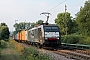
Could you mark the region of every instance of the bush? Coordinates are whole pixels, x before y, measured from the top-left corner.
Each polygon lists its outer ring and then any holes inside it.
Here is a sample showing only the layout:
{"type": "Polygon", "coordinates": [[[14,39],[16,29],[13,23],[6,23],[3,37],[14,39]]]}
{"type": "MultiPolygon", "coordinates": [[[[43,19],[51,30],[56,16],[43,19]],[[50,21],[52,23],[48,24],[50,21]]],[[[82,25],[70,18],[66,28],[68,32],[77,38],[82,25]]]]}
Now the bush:
{"type": "Polygon", "coordinates": [[[60,42],[64,43],[67,43],[74,44],[79,42],[80,38],[79,36],[74,36],[70,35],[68,36],[64,36],[60,39],[63,41],[60,42]]]}
{"type": "Polygon", "coordinates": [[[0,40],[0,48],[6,48],[7,47],[7,43],[3,40],[0,40]]]}
{"type": "Polygon", "coordinates": [[[67,36],[62,36],[61,38],[61,42],[64,43],[77,44],[79,44],[90,45],[90,37],[84,36],[77,36],[69,35],[67,36]]]}
{"type": "Polygon", "coordinates": [[[2,49],[7,47],[7,43],[3,40],[0,40],[0,55],[1,57],[1,53],[2,49]]]}
{"type": "Polygon", "coordinates": [[[4,41],[9,42],[10,39],[4,39],[4,41]]]}
{"type": "Polygon", "coordinates": [[[82,37],[81,41],[80,39],[78,43],[81,44],[90,45],[90,37],[82,37]]]}
{"type": "Polygon", "coordinates": [[[26,50],[26,48],[21,52],[23,52],[22,57],[23,60],[51,60],[49,56],[47,55],[43,55],[45,54],[39,53],[39,52],[35,47],[32,47],[28,48],[26,50]]]}
{"type": "Polygon", "coordinates": [[[24,46],[21,46],[23,45],[19,43],[14,40],[9,40],[9,47],[14,49],[20,53],[21,53],[21,52],[24,48],[24,46]]]}
{"type": "Polygon", "coordinates": [[[87,45],[90,45],[90,37],[87,37],[87,38],[85,42],[87,45]]]}
{"type": "Polygon", "coordinates": [[[1,53],[2,49],[0,46],[0,56],[1,58],[1,53]]]}

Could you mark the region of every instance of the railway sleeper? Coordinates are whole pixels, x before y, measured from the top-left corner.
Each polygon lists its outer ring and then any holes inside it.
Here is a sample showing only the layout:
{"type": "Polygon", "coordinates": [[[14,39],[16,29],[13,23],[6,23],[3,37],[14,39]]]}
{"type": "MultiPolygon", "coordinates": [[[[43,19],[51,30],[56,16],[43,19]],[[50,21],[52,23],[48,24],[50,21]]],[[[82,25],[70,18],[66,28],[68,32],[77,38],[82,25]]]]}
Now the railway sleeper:
{"type": "Polygon", "coordinates": [[[62,50],[58,52],[60,52],[66,54],[67,57],[77,59],[86,60],[90,60],[90,56],[88,55],[76,53],[75,52],[65,51],[62,50]]]}
{"type": "Polygon", "coordinates": [[[78,59],[83,60],[90,60],[90,57],[78,55],[76,54],[65,53],[64,55],[67,55],[65,57],[73,59],[77,59],[80,60],[78,59]]]}
{"type": "Polygon", "coordinates": [[[90,57],[85,55],[78,54],[68,53],[70,55],[74,57],[72,58],[84,60],[89,59],[90,59],[90,57]]]}
{"type": "Polygon", "coordinates": [[[86,51],[76,50],[76,52],[85,54],[90,55],[90,52],[86,51]]]}

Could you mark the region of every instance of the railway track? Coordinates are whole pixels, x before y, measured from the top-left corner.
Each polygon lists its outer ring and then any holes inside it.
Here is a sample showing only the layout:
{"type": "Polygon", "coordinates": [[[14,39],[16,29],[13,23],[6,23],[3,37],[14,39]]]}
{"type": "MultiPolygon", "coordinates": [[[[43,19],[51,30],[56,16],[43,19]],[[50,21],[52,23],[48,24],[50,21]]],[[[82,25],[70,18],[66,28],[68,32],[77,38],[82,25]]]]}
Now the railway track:
{"type": "MultiPolygon", "coordinates": [[[[71,59],[72,60],[90,60],[90,50],[83,50],[73,49],[75,50],[71,49],[72,50],[66,49],[60,49],[56,51],[45,49],[40,49],[38,50],[44,52],[42,53],[46,53],[50,54],[53,58],[54,56],[54,59],[58,60],[62,58],[62,59],[63,60],[63,59],[66,60],[65,57],[69,59],[67,60],[71,59]],[[60,56],[65,56],[63,58],[60,56]],[[48,53],[51,52],[53,53],[48,53]],[[47,51],[48,51],[49,52],[47,52],[47,51]],[[58,56],[58,57],[57,58],[57,56],[58,56]]],[[[29,48],[31,46],[29,45],[24,43],[20,43],[26,48],[29,48]]]]}
{"type": "Polygon", "coordinates": [[[90,55],[90,50],[74,50],[78,53],[82,53],[83,54],[90,55]]]}
{"type": "Polygon", "coordinates": [[[65,46],[61,47],[62,48],[57,51],[59,52],[55,52],[55,53],[61,54],[69,58],[72,58],[78,60],[90,60],[90,50],[88,49],[89,50],[85,49],[81,49],[75,48],[75,49],[71,47],[63,47],[65,46]]]}
{"type": "Polygon", "coordinates": [[[90,55],[88,55],[76,52],[76,51],[64,50],[60,50],[56,51],[53,51],[56,53],[67,57],[72,59],[81,60],[90,60],[90,55]]]}
{"type": "Polygon", "coordinates": [[[51,51],[57,54],[62,55],[70,59],[81,60],[90,60],[90,50],[83,50],[73,49],[75,50],[71,49],[72,50],[68,49],[62,49],[55,51],[51,51]]]}
{"type": "MultiPolygon", "coordinates": [[[[39,49],[37,48],[39,52],[45,54],[49,56],[54,60],[74,60],[69,58],[68,58],[59,54],[53,52],[53,50],[49,49],[42,49],[44,48],[39,49]]],[[[19,43],[26,48],[28,48],[32,45],[30,45],[23,43],[19,43]]]]}

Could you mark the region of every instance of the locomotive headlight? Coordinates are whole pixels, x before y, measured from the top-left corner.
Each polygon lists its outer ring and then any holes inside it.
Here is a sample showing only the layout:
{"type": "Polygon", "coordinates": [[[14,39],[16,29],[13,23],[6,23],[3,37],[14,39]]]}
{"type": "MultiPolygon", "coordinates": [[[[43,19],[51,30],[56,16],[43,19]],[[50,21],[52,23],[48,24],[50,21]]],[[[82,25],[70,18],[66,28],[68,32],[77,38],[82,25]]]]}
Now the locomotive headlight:
{"type": "Polygon", "coordinates": [[[48,38],[45,38],[46,41],[48,38]]]}
{"type": "Polygon", "coordinates": [[[57,39],[59,39],[58,37],[57,39]]]}

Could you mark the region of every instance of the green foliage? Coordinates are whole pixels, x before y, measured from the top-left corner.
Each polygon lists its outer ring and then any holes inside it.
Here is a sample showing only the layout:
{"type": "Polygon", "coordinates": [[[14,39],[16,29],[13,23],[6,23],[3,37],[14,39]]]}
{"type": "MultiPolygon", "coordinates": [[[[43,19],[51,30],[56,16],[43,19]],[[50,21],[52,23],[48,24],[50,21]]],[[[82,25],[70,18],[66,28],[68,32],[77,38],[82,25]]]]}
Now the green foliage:
{"type": "Polygon", "coordinates": [[[81,44],[90,45],[90,37],[82,37],[79,41],[78,43],[81,44]]]}
{"type": "Polygon", "coordinates": [[[1,26],[7,26],[6,23],[1,23],[1,26]]]}
{"type": "Polygon", "coordinates": [[[41,24],[45,21],[42,20],[39,20],[35,23],[37,24],[41,24]]]}
{"type": "Polygon", "coordinates": [[[25,29],[27,30],[30,29],[31,25],[30,27],[31,23],[29,22],[22,22],[20,23],[16,23],[12,26],[14,26],[16,31],[19,32],[22,30],[26,30],[25,29]]]}
{"type": "Polygon", "coordinates": [[[1,39],[5,40],[9,38],[9,33],[10,35],[9,30],[8,26],[5,24],[5,23],[1,23],[0,28],[0,40],[3,40],[1,39]]]}
{"type": "Polygon", "coordinates": [[[3,40],[0,40],[0,48],[6,48],[7,47],[7,43],[3,40]]]}
{"type": "Polygon", "coordinates": [[[0,48],[0,56],[1,58],[1,54],[2,48],[0,48]]]}
{"type": "Polygon", "coordinates": [[[80,8],[80,12],[78,12],[76,16],[77,16],[76,19],[78,26],[78,27],[80,31],[79,31],[82,35],[83,36],[90,36],[90,1],[88,1],[90,0],[86,1],[84,7],[82,7],[80,8]]]}
{"type": "Polygon", "coordinates": [[[90,37],[87,37],[86,41],[85,39],[85,44],[90,45],[90,37]]]}
{"type": "Polygon", "coordinates": [[[9,30],[7,26],[1,26],[0,29],[0,39],[4,39],[2,40],[7,39],[9,38],[9,33],[10,35],[9,30]]]}
{"type": "Polygon", "coordinates": [[[69,35],[67,36],[62,36],[61,39],[62,41],[60,42],[64,43],[77,44],[79,44],[90,45],[90,37],[84,36],[85,37],[78,35],[79,36],[73,35],[69,35]]]}
{"type": "Polygon", "coordinates": [[[66,43],[75,44],[79,42],[80,38],[81,37],[77,36],[70,35],[68,36],[63,36],[62,39],[61,37],[62,43],[66,43]]]}
{"type": "Polygon", "coordinates": [[[14,35],[23,30],[28,30],[34,26],[34,23],[26,22],[22,22],[20,23],[16,23],[13,25],[15,28],[14,35]]]}
{"type": "Polygon", "coordinates": [[[7,43],[5,41],[7,39],[9,38],[9,30],[6,24],[5,23],[1,23],[0,25],[0,57],[1,55],[1,53],[2,49],[7,47],[7,43]],[[1,39],[6,39],[4,40],[1,40],[1,39]]]}
{"type": "Polygon", "coordinates": [[[43,20],[39,20],[35,23],[34,21],[33,23],[27,22],[16,23],[13,25],[15,28],[14,34],[12,35],[14,35],[23,30],[28,30],[32,28],[37,24],[42,24],[43,22],[43,20]]]}
{"type": "Polygon", "coordinates": [[[78,26],[74,17],[73,19],[68,21],[67,24],[68,28],[67,32],[68,30],[68,34],[70,34],[78,32],[78,26]]]}
{"type": "Polygon", "coordinates": [[[65,13],[60,13],[58,14],[56,20],[55,18],[55,23],[57,23],[57,24],[60,28],[61,33],[65,35],[66,29],[66,24],[67,26],[67,30],[68,34],[70,34],[76,32],[76,26],[77,28],[76,24],[75,19],[72,19],[72,15],[71,17],[69,12],[66,12],[66,20],[65,17],[65,13]]]}
{"type": "Polygon", "coordinates": [[[36,51],[38,50],[34,47],[29,47],[31,48],[24,49],[23,52],[22,56],[23,58],[21,59],[26,60],[52,60],[49,58],[50,57],[41,53],[38,52],[40,51],[36,51]]]}

